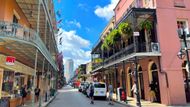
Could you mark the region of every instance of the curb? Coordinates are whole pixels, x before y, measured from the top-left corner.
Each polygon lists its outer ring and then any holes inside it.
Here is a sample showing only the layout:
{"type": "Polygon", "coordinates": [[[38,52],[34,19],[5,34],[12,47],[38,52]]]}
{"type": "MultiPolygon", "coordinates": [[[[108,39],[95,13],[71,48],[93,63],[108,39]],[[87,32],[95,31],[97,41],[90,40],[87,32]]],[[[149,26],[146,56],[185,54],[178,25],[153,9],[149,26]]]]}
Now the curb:
{"type": "Polygon", "coordinates": [[[127,104],[124,102],[119,101],[115,100],[113,101],[116,103],[121,104],[128,107],[137,107],[135,106],[134,106],[127,104]]]}
{"type": "Polygon", "coordinates": [[[50,99],[47,103],[48,104],[46,104],[43,106],[41,107],[46,107],[55,99],[58,94],[58,92],[55,92],[57,93],[53,96],[54,97],[50,99]]]}

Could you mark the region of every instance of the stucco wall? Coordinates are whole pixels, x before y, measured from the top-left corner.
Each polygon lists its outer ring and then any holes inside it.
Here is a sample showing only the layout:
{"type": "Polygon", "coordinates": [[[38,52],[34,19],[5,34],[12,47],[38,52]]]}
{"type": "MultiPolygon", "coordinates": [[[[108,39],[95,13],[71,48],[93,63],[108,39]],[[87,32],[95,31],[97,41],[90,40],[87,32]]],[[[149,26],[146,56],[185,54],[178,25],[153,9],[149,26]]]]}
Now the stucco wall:
{"type": "Polygon", "coordinates": [[[5,6],[3,7],[1,11],[4,11],[4,20],[10,22],[14,21],[13,20],[14,10],[16,11],[20,18],[19,20],[19,24],[29,27],[29,23],[26,17],[22,11],[21,9],[16,2],[16,0],[2,0],[5,2],[5,6]]]}
{"type": "MultiPolygon", "coordinates": [[[[189,12],[187,9],[175,8],[174,5],[174,1],[172,0],[168,0],[167,2],[164,0],[157,0],[157,10],[156,8],[157,16],[157,29],[158,39],[160,43],[161,53],[162,51],[161,62],[162,70],[167,72],[169,81],[169,88],[167,89],[164,82],[162,80],[161,85],[161,92],[162,96],[161,97],[162,103],[167,104],[165,105],[176,104],[185,104],[186,102],[182,73],[181,66],[182,61],[177,57],[177,53],[178,53],[181,46],[180,47],[180,42],[178,37],[177,34],[177,19],[180,18],[188,19],[188,21],[190,17],[189,12]]],[[[187,7],[190,3],[190,1],[186,0],[185,1],[187,5],[188,3],[187,7]]],[[[162,76],[160,76],[160,80],[164,79],[164,77],[162,76]]]]}

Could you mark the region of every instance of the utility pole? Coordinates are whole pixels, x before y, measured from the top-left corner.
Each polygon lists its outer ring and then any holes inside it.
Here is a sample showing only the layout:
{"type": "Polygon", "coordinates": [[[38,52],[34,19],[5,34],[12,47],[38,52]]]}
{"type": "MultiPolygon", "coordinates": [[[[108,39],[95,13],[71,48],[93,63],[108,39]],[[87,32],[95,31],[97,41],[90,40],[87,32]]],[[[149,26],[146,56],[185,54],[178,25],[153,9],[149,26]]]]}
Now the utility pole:
{"type": "Polygon", "coordinates": [[[138,65],[137,61],[137,57],[135,56],[134,70],[135,70],[134,74],[135,78],[135,81],[134,81],[136,85],[136,90],[137,88],[136,92],[137,90],[136,95],[136,103],[137,107],[141,107],[140,97],[139,92],[138,78],[138,70],[137,69],[138,65]]]}

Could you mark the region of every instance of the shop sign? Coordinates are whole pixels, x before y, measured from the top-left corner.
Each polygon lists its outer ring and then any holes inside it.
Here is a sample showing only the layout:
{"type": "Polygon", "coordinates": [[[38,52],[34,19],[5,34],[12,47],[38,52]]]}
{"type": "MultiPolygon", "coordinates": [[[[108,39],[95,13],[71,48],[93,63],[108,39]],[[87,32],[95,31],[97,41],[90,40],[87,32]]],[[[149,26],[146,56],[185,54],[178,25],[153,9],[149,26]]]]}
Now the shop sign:
{"type": "Polygon", "coordinates": [[[14,65],[15,60],[16,58],[12,56],[7,56],[6,59],[6,65],[14,65]]]}
{"type": "Polygon", "coordinates": [[[139,36],[141,34],[138,32],[133,32],[133,36],[139,36]]]}

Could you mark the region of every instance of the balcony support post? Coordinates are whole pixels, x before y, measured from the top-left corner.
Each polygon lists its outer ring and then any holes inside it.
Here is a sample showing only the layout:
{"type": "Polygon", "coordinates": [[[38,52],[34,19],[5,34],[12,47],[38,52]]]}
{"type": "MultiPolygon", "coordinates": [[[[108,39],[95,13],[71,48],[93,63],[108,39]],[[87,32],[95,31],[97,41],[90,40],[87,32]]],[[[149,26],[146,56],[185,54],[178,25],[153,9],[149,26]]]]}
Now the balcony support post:
{"type": "Polygon", "coordinates": [[[38,49],[36,49],[35,62],[34,74],[33,81],[33,86],[32,91],[33,95],[32,100],[32,107],[35,107],[35,95],[34,91],[36,87],[36,79],[37,67],[38,53],[38,49]]]}

